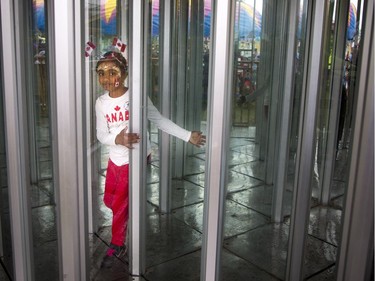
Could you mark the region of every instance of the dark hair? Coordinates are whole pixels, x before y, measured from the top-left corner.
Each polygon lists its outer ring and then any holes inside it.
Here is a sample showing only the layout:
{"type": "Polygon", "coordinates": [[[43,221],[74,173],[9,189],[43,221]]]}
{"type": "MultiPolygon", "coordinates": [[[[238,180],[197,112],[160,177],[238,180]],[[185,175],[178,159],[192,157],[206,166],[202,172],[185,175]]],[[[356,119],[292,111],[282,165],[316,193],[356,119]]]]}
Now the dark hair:
{"type": "Polygon", "coordinates": [[[122,72],[126,73],[127,71],[127,61],[121,53],[113,51],[109,51],[101,55],[99,61],[97,62],[96,69],[97,72],[98,67],[101,63],[109,61],[113,61],[121,70],[122,72]]]}

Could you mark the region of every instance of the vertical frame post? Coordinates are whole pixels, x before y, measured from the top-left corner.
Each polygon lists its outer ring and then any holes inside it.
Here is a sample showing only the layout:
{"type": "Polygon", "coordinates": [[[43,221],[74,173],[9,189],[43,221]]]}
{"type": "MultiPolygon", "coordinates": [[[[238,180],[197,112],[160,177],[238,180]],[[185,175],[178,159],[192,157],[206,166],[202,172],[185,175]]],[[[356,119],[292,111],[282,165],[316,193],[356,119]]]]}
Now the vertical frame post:
{"type": "Polygon", "coordinates": [[[319,83],[321,79],[321,73],[324,26],[324,21],[327,10],[327,1],[322,0],[313,2],[309,2],[309,9],[312,13],[310,26],[311,30],[311,41],[306,44],[310,48],[306,55],[308,56],[305,71],[305,76],[304,87],[305,91],[302,95],[301,112],[301,117],[299,129],[299,140],[297,153],[296,170],[296,178],[294,184],[293,203],[290,226],[289,243],[287,265],[287,273],[286,280],[297,281],[303,279],[303,267],[305,243],[309,219],[312,184],[312,175],[314,164],[315,154],[316,120],[318,109],[319,83]]]}
{"type": "Polygon", "coordinates": [[[232,45],[233,39],[234,2],[226,0],[218,0],[213,3],[212,38],[212,54],[210,57],[209,102],[208,143],[206,169],[206,186],[204,200],[204,221],[202,251],[201,280],[210,281],[219,281],[220,263],[223,235],[224,213],[224,205],[226,196],[227,164],[227,158],[229,143],[229,139],[231,108],[231,91],[232,85],[231,74],[233,70],[233,49],[232,45]]]}
{"type": "Polygon", "coordinates": [[[367,1],[364,7],[364,24],[361,48],[361,56],[359,65],[358,82],[356,92],[357,100],[355,112],[355,119],[353,145],[351,153],[351,159],[349,176],[344,213],[342,232],[342,236],[338,258],[337,273],[337,280],[349,281],[350,280],[370,280],[374,265],[374,148],[374,1],[367,1]]]}
{"type": "MultiPolygon", "coordinates": [[[[203,60],[203,53],[204,11],[204,0],[198,0],[196,1],[192,1],[191,6],[190,18],[189,59],[189,75],[187,76],[189,88],[186,101],[186,128],[190,130],[197,130],[201,127],[202,109],[202,86],[203,68],[202,64],[203,60]]],[[[189,157],[198,149],[190,145],[186,147],[186,153],[189,157]]]]}
{"type": "MultiPolygon", "coordinates": [[[[170,102],[171,94],[170,96],[171,84],[171,61],[172,47],[171,40],[172,32],[171,27],[173,4],[171,0],[160,1],[160,17],[161,21],[160,24],[161,28],[160,41],[160,60],[159,67],[161,67],[160,72],[160,82],[161,106],[160,110],[163,116],[170,118],[170,102]]],[[[159,189],[159,207],[162,213],[169,213],[171,209],[171,185],[170,152],[170,136],[164,132],[159,132],[159,144],[160,164],[159,168],[160,172],[159,189]]]]}
{"type": "Polygon", "coordinates": [[[322,204],[326,205],[329,203],[336,156],[336,149],[337,131],[336,129],[339,123],[340,105],[340,99],[342,87],[342,80],[344,61],[346,42],[346,28],[348,19],[348,15],[350,0],[337,1],[337,7],[336,16],[337,20],[335,32],[336,34],[334,41],[334,48],[332,70],[333,74],[332,77],[331,100],[328,130],[327,137],[326,151],[322,168],[322,183],[320,187],[321,191],[319,197],[322,204]]]}
{"type": "MultiPolygon", "coordinates": [[[[180,1],[180,8],[178,12],[177,41],[177,54],[174,59],[173,65],[176,70],[175,75],[173,86],[173,96],[170,98],[173,99],[172,104],[176,104],[175,116],[176,124],[185,127],[186,105],[185,101],[186,99],[186,91],[187,85],[186,80],[187,58],[187,47],[189,12],[189,5],[188,1],[180,1]]],[[[174,161],[173,165],[172,176],[180,178],[183,176],[186,151],[185,150],[185,144],[183,140],[175,139],[176,144],[174,161]]],[[[195,5],[193,1],[192,5],[195,5]]]]}
{"type": "Polygon", "coordinates": [[[85,136],[83,124],[85,124],[83,98],[84,89],[83,38],[83,10],[82,3],[78,1],[54,1],[49,4],[49,24],[51,28],[49,34],[51,45],[49,57],[51,64],[51,81],[50,85],[51,97],[52,112],[56,112],[52,117],[52,132],[56,136],[53,140],[54,154],[54,173],[57,208],[57,222],[59,249],[61,255],[60,268],[60,277],[69,280],[87,280],[88,266],[88,242],[87,197],[85,186],[87,176],[84,161],[85,157],[84,140],[85,136]]]}
{"type": "Polygon", "coordinates": [[[141,0],[129,0],[129,7],[130,23],[129,28],[129,40],[130,44],[129,51],[129,85],[131,108],[131,116],[130,131],[137,132],[141,135],[141,143],[131,151],[130,166],[130,204],[129,208],[130,214],[129,226],[130,252],[129,258],[130,263],[129,268],[131,274],[138,276],[145,272],[145,230],[146,178],[144,174],[146,173],[146,142],[147,135],[145,131],[147,127],[146,107],[147,103],[147,97],[145,93],[144,64],[149,61],[143,57],[146,55],[144,48],[144,43],[147,35],[144,31],[144,24],[145,20],[144,13],[145,1],[141,0]]]}
{"type": "Polygon", "coordinates": [[[289,138],[291,126],[293,94],[294,86],[294,65],[296,50],[296,36],[295,36],[297,28],[298,12],[298,6],[299,8],[298,0],[289,1],[288,8],[289,18],[286,53],[285,77],[288,79],[285,79],[282,98],[280,128],[280,140],[276,158],[277,161],[274,184],[275,185],[273,197],[275,198],[272,205],[272,220],[276,222],[281,222],[283,219],[283,201],[286,188],[289,154],[289,138]]]}
{"type": "Polygon", "coordinates": [[[29,195],[30,184],[29,181],[30,176],[28,168],[27,133],[26,99],[24,93],[26,93],[26,77],[24,63],[24,50],[22,50],[22,44],[16,42],[22,42],[24,35],[24,17],[21,12],[23,7],[22,1],[17,1],[5,0],[1,2],[2,52],[4,92],[4,121],[6,129],[6,135],[5,137],[7,156],[8,185],[11,220],[12,242],[14,274],[14,280],[34,280],[33,263],[33,250],[31,222],[29,195]]]}

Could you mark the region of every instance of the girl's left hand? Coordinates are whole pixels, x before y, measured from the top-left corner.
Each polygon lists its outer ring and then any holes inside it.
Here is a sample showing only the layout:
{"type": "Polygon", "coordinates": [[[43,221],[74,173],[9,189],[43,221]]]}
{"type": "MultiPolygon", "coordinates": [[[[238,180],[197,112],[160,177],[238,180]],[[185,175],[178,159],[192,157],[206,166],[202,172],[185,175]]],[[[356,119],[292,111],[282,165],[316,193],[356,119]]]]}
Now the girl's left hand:
{"type": "Polygon", "coordinates": [[[205,144],[206,142],[206,136],[201,133],[203,132],[197,131],[192,131],[189,141],[192,144],[198,147],[199,147],[205,144]]]}

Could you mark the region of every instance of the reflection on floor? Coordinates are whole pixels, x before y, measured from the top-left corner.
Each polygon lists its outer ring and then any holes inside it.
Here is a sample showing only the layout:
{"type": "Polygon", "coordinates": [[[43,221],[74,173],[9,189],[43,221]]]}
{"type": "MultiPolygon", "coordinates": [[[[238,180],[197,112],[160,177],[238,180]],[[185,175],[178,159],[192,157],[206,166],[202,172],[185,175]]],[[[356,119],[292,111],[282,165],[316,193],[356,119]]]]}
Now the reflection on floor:
{"type": "MultiPolygon", "coordinates": [[[[127,259],[117,261],[112,269],[100,269],[100,264],[110,239],[110,212],[102,203],[104,174],[100,176],[100,195],[98,199],[100,206],[99,222],[102,226],[98,232],[90,235],[90,257],[91,263],[90,280],[102,281],[121,280],[159,281],[181,281],[200,280],[201,249],[203,222],[204,179],[204,165],[205,155],[203,150],[197,151],[186,163],[187,175],[182,179],[173,179],[172,214],[161,214],[158,210],[158,182],[159,160],[157,156],[156,138],[153,134],[153,160],[148,169],[147,204],[147,273],[138,279],[129,276],[127,259]]],[[[293,160],[290,165],[290,181],[285,196],[285,222],[280,224],[272,223],[270,219],[273,187],[264,183],[264,162],[258,160],[259,146],[255,143],[251,132],[240,128],[231,138],[228,181],[221,271],[222,281],[251,280],[284,280],[287,252],[289,225],[289,216],[292,202],[293,160]]],[[[312,281],[335,280],[334,269],[337,250],[340,239],[340,230],[345,183],[343,182],[346,166],[347,149],[341,149],[338,154],[332,190],[332,199],[329,207],[319,206],[316,198],[317,190],[314,186],[311,202],[309,233],[307,241],[305,264],[305,278],[312,281]]],[[[53,201],[53,189],[49,180],[45,180],[32,188],[32,208],[36,280],[58,280],[58,262],[55,217],[55,205],[53,201]]],[[[5,272],[0,270],[0,281],[9,280],[5,272]]],[[[102,158],[102,167],[106,166],[106,160],[102,158]]],[[[50,163],[46,163],[46,172],[47,168],[50,163]]]]}
{"type": "MultiPolygon", "coordinates": [[[[221,271],[222,281],[263,280],[284,280],[285,276],[289,230],[289,216],[291,211],[292,195],[292,182],[285,194],[285,210],[286,218],[284,223],[272,223],[270,219],[273,187],[264,184],[264,163],[257,160],[258,146],[252,137],[242,137],[241,133],[231,138],[231,146],[227,195],[221,271]]],[[[158,212],[158,181],[159,159],[155,157],[148,170],[147,203],[146,274],[138,280],[163,281],[173,280],[184,281],[200,279],[201,250],[203,221],[204,179],[204,151],[200,151],[187,160],[187,175],[182,179],[174,179],[172,183],[172,213],[162,214],[158,212]]],[[[317,191],[314,186],[311,202],[309,233],[307,240],[304,276],[306,280],[335,280],[334,270],[338,244],[340,240],[340,232],[344,187],[342,178],[347,150],[343,150],[339,153],[332,192],[332,200],[329,207],[319,205],[316,197],[317,191]]],[[[100,263],[110,239],[110,214],[105,207],[101,207],[103,226],[98,233],[91,235],[91,255],[92,265],[90,275],[92,280],[132,280],[128,272],[128,262],[119,260],[113,269],[100,269],[100,263]]],[[[289,171],[294,172],[293,162],[289,171]]],[[[104,176],[101,180],[103,189],[104,176]]]]}

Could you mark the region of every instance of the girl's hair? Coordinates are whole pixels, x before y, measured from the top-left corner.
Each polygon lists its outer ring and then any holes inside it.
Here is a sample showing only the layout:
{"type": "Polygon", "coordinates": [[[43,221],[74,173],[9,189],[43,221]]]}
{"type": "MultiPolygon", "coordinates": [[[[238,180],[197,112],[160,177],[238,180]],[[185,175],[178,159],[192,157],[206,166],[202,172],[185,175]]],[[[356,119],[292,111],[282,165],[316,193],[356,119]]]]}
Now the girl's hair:
{"type": "Polygon", "coordinates": [[[96,72],[98,69],[98,67],[101,63],[109,61],[113,61],[121,70],[123,73],[127,73],[127,61],[123,56],[121,53],[113,51],[108,51],[102,55],[97,63],[96,68],[96,72]]]}

